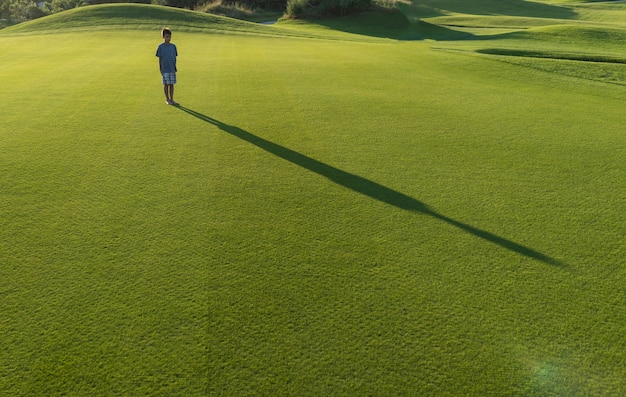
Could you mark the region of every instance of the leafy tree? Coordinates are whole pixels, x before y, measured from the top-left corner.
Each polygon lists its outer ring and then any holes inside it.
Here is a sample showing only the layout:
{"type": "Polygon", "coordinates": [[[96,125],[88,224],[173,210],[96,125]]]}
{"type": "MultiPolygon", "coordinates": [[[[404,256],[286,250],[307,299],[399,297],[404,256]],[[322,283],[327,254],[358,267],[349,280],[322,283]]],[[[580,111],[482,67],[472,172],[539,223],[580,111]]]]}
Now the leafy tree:
{"type": "Polygon", "coordinates": [[[10,16],[9,9],[10,4],[8,0],[0,0],[0,20],[9,19],[10,16]]]}
{"type": "Polygon", "coordinates": [[[38,18],[46,15],[45,11],[39,8],[35,2],[31,0],[9,0],[9,6],[8,8],[9,14],[7,19],[12,22],[23,22],[29,20],[38,18]]]}
{"type": "Polygon", "coordinates": [[[86,5],[85,0],[53,0],[46,3],[44,9],[50,13],[55,13],[75,8],[81,6],[86,5]]]}

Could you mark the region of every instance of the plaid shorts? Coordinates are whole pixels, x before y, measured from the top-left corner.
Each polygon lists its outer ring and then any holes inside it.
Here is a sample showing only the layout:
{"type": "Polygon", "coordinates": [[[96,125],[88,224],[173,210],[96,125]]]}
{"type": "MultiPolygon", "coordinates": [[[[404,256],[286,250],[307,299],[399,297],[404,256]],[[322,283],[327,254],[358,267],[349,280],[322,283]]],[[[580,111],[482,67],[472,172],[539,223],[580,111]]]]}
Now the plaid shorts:
{"type": "Polygon", "coordinates": [[[176,84],[176,73],[163,73],[162,76],[162,82],[164,85],[175,84],[176,84]]]}

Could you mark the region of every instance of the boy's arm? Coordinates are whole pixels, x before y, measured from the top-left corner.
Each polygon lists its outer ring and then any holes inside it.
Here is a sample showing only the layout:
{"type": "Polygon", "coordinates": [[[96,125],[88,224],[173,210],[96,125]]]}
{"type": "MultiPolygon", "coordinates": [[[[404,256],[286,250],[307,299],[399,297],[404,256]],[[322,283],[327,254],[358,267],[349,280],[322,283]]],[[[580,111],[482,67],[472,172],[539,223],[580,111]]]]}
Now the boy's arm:
{"type": "Polygon", "coordinates": [[[161,73],[162,74],[163,74],[162,70],[162,66],[161,60],[162,62],[161,55],[161,49],[160,45],[157,49],[156,54],[157,59],[158,57],[159,65],[159,69],[161,73]]]}

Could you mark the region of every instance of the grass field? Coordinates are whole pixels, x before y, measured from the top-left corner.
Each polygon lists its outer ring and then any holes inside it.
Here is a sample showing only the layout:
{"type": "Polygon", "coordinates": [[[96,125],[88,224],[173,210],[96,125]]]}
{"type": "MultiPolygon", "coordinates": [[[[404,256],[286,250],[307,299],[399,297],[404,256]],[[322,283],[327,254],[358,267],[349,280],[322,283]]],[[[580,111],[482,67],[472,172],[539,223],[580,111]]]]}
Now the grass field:
{"type": "Polygon", "coordinates": [[[626,3],[607,3],[440,0],[402,4],[399,12],[309,23],[286,21],[267,26],[161,7],[137,5],[90,6],[0,30],[3,78],[0,142],[0,396],[168,395],[417,396],[618,396],[626,394],[626,55],[626,3]],[[177,107],[165,106],[155,54],[162,25],[171,26],[178,49],[177,107]]]}

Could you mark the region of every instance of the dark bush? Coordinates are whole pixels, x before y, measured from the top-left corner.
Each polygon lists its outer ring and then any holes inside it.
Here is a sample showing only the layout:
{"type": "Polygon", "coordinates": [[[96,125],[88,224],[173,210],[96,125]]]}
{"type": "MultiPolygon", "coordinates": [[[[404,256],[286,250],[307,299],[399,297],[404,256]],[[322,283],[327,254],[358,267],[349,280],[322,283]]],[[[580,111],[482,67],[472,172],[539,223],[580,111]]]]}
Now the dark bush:
{"type": "Polygon", "coordinates": [[[293,18],[320,17],[327,16],[341,16],[349,14],[359,10],[365,9],[371,7],[373,1],[369,0],[289,0],[286,7],[286,16],[293,18]]]}

